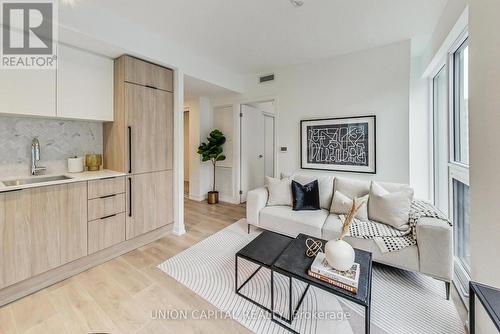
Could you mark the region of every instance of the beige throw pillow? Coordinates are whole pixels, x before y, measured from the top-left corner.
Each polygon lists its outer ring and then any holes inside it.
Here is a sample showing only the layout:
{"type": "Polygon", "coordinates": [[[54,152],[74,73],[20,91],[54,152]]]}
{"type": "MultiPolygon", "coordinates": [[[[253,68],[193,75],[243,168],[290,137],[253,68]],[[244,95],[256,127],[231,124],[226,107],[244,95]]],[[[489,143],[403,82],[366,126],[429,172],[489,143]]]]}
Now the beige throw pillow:
{"type": "Polygon", "coordinates": [[[347,178],[338,177],[335,178],[334,187],[335,192],[339,191],[343,194],[351,198],[360,198],[368,194],[369,194],[371,185],[370,181],[366,181],[347,178]]]}
{"type": "MultiPolygon", "coordinates": [[[[352,209],[353,199],[345,195],[339,191],[335,191],[331,205],[330,212],[339,215],[346,214],[352,209]]],[[[360,198],[357,198],[357,204],[359,205],[360,201],[362,204],[355,217],[356,218],[363,221],[368,221],[368,205],[369,195],[366,195],[360,198]]]]}
{"type": "Polygon", "coordinates": [[[282,179],[272,178],[266,176],[266,181],[268,189],[269,194],[268,199],[267,206],[292,206],[292,201],[291,180],[288,178],[282,179]]]}
{"type": "Polygon", "coordinates": [[[411,204],[413,197],[413,189],[406,185],[400,187],[391,192],[376,182],[372,182],[370,194],[370,200],[368,204],[369,219],[392,226],[393,227],[400,230],[407,230],[409,227],[408,223],[411,204]]]}

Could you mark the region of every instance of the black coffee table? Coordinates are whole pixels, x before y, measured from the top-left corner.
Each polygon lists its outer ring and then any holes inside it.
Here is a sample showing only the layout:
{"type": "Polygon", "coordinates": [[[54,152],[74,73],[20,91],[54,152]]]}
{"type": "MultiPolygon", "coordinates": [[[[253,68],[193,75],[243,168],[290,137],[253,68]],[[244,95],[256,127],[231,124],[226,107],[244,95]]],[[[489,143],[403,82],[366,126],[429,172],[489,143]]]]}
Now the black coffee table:
{"type": "Polygon", "coordinates": [[[260,307],[272,313],[272,310],[244,295],[240,291],[263,267],[270,270],[271,266],[290,243],[293,239],[287,236],[268,231],[264,231],[236,254],[235,259],[235,292],[240,296],[260,307]],[[238,280],[238,259],[242,258],[260,266],[239,286],[238,280]]]}
{"type": "MultiPolygon", "coordinates": [[[[301,234],[295,239],[269,231],[265,231],[236,254],[235,263],[235,289],[237,294],[249,301],[271,313],[272,321],[292,332],[297,333],[281,321],[291,325],[311,285],[318,288],[361,305],[365,308],[365,333],[370,334],[371,289],[372,281],[372,254],[355,248],[355,261],[360,264],[360,277],[358,287],[358,292],[354,294],[350,292],[325,283],[308,275],[308,271],[314,259],[306,256],[306,249],[305,242],[307,238],[320,239],[301,234]],[[263,267],[271,270],[271,309],[243,295],[240,291],[255,275],[263,267]],[[275,298],[274,279],[275,272],[289,278],[289,289],[288,293],[289,303],[289,317],[287,318],[275,312],[274,303],[275,298]],[[242,285],[238,287],[238,261],[239,257],[260,265],[258,269],[247,278],[242,285]],[[293,280],[298,280],[307,284],[307,285],[295,308],[293,310],[292,293],[293,280]]],[[[327,241],[321,240],[324,246],[327,241]]]]}
{"type": "MultiPolygon", "coordinates": [[[[319,241],[320,239],[301,234],[297,238],[293,240],[281,254],[271,267],[271,307],[274,311],[274,272],[289,277],[289,319],[272,311],[272,320],[282,326],[294,332],[290,327],[283,326],[282,322],[275,320],[278,318],[291,325],[301,305],[308,290],[311,285],[318,288],[361,305],[365,308],[365,333],[370,334],[370,328],[371,295],[372,275],[372,253],[355,249],[355,262],[360,264],[360,276],[358,286],[358,292],[355,294],[340,288],[331,285],[308,275],[308,271],[314,259],[306,256],[306,239],[311,238],[319,241]],[[294,279],[304,282],[307,286],[296,307],[292,311],[292,285],[294,279]]],[[[326,240],[321,240],[325,246],[326,240]]]]}

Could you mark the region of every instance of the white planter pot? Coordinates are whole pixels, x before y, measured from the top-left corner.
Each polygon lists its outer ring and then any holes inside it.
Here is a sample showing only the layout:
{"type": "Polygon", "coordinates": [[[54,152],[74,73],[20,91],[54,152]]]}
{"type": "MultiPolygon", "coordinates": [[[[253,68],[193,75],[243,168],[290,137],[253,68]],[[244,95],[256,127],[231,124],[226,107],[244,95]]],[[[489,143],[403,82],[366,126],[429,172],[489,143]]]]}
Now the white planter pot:
{"type": "Polygon", "coordinates": [[[351,245],[346,242],[342,240],[329,240],[325,246],[325,256],[329,264],[335,269],[341,271],[346,271],[350,269],[354,264],[355,254],[354,250],[351,245]]]}

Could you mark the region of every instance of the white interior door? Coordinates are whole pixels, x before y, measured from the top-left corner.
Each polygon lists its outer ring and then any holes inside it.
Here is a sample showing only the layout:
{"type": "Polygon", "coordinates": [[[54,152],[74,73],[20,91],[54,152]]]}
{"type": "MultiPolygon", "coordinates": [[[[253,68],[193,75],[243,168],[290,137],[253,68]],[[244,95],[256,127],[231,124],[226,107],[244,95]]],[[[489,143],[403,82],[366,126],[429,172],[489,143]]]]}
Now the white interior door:
{"type": "Polygon", "coordinates": [[[275,137],[274,133],[275,129],[275,119],[273,115],[264,114],[264,148],[265,176],[274,177],[275,175],[275,166],[274,162],[275,152],[275,137]]]}
{"type": "Polygon", "coordinates": [[[266,168],[265,167],[265,118],[263,112],[256,108],[242,104],[241,109],[242,116],[241,119],[241,192],[241,203],[246,202],[246,193],[250,190],[263,186],[265,183],[266,168]]]}

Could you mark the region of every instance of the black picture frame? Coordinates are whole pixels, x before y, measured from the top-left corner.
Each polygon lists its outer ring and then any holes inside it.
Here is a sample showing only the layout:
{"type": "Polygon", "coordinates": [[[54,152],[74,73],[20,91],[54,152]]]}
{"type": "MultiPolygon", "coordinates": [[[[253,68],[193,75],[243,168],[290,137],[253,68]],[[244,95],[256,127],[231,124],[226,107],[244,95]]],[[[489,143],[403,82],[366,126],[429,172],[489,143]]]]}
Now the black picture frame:
{"type": "Polygon", "coordinates": [[[376,115],[367,115],[365,116],[356,116],[329,118],[307,119],[300,121],[300,151],[301,169],[312,170],[320,170],[355,173],[372,174],[377,174],[376,160],[376,150],[376,115]],[[329,163],[312,163],[308,161],[309,147],[307,140],[307,126],[335,125],[360,124],[366,124],[367,132],[368,131],[366,140],[368,145],[367,151],[368,155],[366,166],[345,163],[341,164],[329,163]]]}

